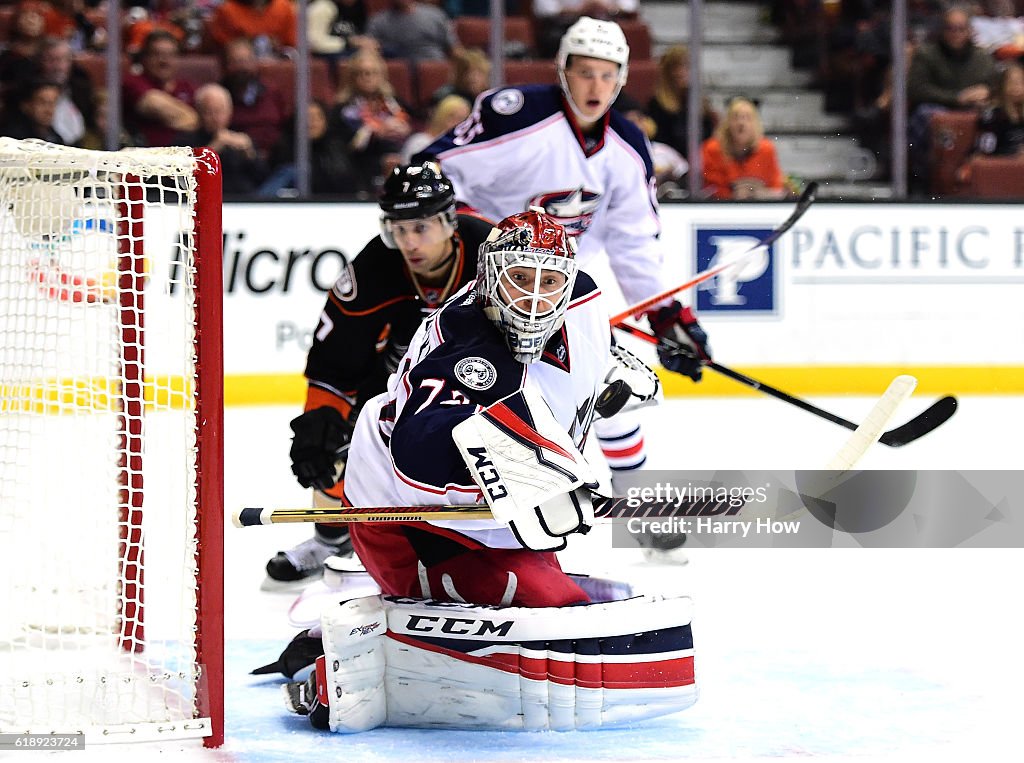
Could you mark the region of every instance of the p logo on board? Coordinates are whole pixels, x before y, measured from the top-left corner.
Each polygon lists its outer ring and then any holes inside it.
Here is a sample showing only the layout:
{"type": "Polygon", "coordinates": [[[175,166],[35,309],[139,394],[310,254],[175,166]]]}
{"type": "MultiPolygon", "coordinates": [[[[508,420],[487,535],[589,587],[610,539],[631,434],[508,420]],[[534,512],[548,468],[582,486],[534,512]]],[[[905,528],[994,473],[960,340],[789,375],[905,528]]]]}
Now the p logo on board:
{"type": "Polygon", "coordinates": [[[750,252],[763,238],[770,234],[770,229],[740,230],[732,228],[698,228],[696,232],[695,273],[733,262],[738,263],[698,286],[696,308],[698,312],[760,314],[773,314],[777,313],[776,288],[776,267],[774,246],[750,252]]]}

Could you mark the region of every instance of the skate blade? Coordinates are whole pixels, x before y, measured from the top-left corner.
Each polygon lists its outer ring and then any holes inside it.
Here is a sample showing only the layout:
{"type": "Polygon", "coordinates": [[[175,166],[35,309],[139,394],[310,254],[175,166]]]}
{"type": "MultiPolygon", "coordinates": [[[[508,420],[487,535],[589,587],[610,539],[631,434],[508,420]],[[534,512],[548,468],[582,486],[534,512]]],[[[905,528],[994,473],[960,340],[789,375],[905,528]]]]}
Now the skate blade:
{"type": "Polygon", "coordinates": [[[322,578],[322,570],[309,576],[293,581],[279,581],[266,575],[260,586],[260,590],[264,592],[277,593],[283,592],[290,593],[301,591],[313,584],[319,582],[322,578]]]}

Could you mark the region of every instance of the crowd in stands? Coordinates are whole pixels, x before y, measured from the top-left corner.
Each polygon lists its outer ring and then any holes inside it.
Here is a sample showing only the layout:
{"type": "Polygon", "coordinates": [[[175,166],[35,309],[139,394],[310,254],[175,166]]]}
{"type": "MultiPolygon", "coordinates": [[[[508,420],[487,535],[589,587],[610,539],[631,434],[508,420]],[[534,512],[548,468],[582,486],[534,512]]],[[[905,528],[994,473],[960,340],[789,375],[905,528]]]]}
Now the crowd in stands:
{"type": "MultiPolygon", "coordinates": [[[[298,18],[294,0],[151,0],[124,7],[121,37],[125,53],[121,83],[122,145],[209,145],[225,156],[225,190],[227,194],[268,197],[294,195],[295,52],[298,18]]],[[[306,9],[312,96],[308,117],[313,193],[372,196],[389,169],[462,119],[490,83],[488,0],[311,0],[306,9]]],[[[972,187],[971,163],[979,157],[1019,155],[1024,138],[1020,62],[1024,56],[1024,0],[985,0],[976,6],[939,6],[939,0],[909,1],[908,68],[910,187],[913,193],[955,193],[972,187]]],[[[102,0],[24,0],[0,4],[0,134],[82,146],[103,147],[108,112],[105,85],[106,10],[102,0]]],[[[640,0],[506,0],[506,80],[512,83],[552,81],[554,47],[565,28],[581,14],[618,21],[631,43],[630,79],[617,104],[650,138],[661,198],[685,198],[689,165],[689,52],[675,44],[650,59],[650,33],[639,19],[640,0]]],[[[775,0],[772,17],[794,49],[794,60],[814,69],[831,110],[849,114],[863,144],[887,167],[893,74],[889,55],[891,8],[887,0],[775,0]]],[[[762,128],[755,95],[732,101],[722,115],[704,98],[698,124],[704,198],[777,198],[791,187],[762,128]]]]}
{"type": "MultiPolygon", "coordinates": [[[[122,16],[121,141],[122,146],[206,145],[221,153],[227,196],[286,196],[295,194],[295,71],[298,13],[293,0],[152,0],[125,5],[122,16]]],[[[468,116],[475,98],[490,86],[488,0],[312,0],[306,8],[312,102],[307,113],[313,194],[373,195],[389,169],[468,116]]],[[[107,122],[106,67],[106,8],[102,0],[22,0],[0,4],[0,74],[3,83],[0,128],[3,134],[79,146],[104,147],[107,122]]],[[[555,29],[555,42],[566,25],[581,14],[632,21],[642,35],[637,49],[649,58],[650,35],[637,18],[638,0],[507,0],[506,54],[525,63],[523,74],[508,81],[551,81],[553,67],[544,32],[555,29]]],[[[658,120],[667,124],[685,114],[685,80],[670,74],[663,78],[658,120]]],[[[658,140],[684,153],[685,130],[658,140]]]]}
{"type": "MultiPolygon", "coordinates": [[[[994,156],[1019,160],[1003,165],[1007,171],[995,177],[1004,192],[1015,193],[1009,175],[1024,176],[1024,158],[1019,138],[1023,118],[1019,109],[1007,106],[1007,80],[1012,93],[1017,75],[1011,71],[1024,60],[1024,0],[968,0],[959,4],[932,0],[911,0],[907,3],[906,72],[908,111],[908,186],[912,196],[998,195],[1000,188],[985,189],[972,182],[972,166],[985,165],[994,156]],[[1003,140],[992,138],[998,132],[1003,140]]],[[[806,0],[775,0],[773,18],[794,50],[794,59],[813,71],[826,94],[829,111],[850,115],[863,145],[877,153],[879,167],[888,168],[891,148],[890,131],[893,80],[891,42],[892,3],[887,0],[839,0],[819,3],[806,0]]]]}

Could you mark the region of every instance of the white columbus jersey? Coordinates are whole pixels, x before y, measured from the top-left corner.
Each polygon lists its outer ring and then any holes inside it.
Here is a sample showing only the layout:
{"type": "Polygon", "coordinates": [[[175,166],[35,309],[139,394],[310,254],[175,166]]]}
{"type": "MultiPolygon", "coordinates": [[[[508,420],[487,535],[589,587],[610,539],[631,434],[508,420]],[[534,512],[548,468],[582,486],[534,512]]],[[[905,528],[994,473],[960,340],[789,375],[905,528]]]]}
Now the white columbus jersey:
{"type": "MultiPolygon", "coordinates": [[[[612,362],[607,312],[593,279],[579,271],[562,329],[551,338],[541,359],[531,364],[518,363],[512,356],[499,329],[486,318],[470,284],[421,324],[386,391],[367,402],[359,415],[348,456],[344,489],[347,503],[357,506],[463,505],[483,502],[483,498],[453,440],[450,430],[474,413],[500,400],[525,421],[532,421],[528,410],[519,410],[520,392],[528,387],[540,393],[558,422],[582,450],[594,413],[596,398],[612,362]]],[[[440,521],[430,523],[496,549],[521,547],[507,526],[491,521],[440,521]]]]}
{"type": "Polygon", "coordinates": [[[457,198],[495,221],[537,205],[579,239],[579,259],[583,268],[603,250],[627,301],[632,304],[671,287],[663,275],[663,254],[659,239],[660,225],[650,147],[642,131],[613,109],[602,118],[600,136],[589,142],[580,132],[558,86],[537,85],[491,91],[478,97],[471,116],[418,154],[414,160],[436,158],[455,187],[457,198]]]}

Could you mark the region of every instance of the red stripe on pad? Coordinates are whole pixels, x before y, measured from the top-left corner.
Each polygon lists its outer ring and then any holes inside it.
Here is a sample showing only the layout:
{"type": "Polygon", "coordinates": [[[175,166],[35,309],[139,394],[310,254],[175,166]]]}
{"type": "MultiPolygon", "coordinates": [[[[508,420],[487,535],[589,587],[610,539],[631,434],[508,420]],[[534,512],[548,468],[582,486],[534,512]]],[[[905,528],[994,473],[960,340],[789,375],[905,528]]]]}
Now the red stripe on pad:
{"type": "Polygon", "coordinates": [[[507,406],[499,402],[484,410],[483,414],[492,418],[506,427],[519,437],[543,448],[550,450],[571,460],[575,461],[572,455],[556,443],[543,437],[530,427],[507,406]]]}
{"type": "Polygon", "coordinates": [[[388,631],[387,637],[404,644],[427,651],[445,655],[468,663],[480,665],[533,680],[548,680],[561,685],[573,685],[585,688],[629,689],[678,687],[695,683],[694,657],[687,657],[638,662],[574,662],[568,653],[563,660],[556,657],[536,658],[505,652],[486,655],[477,655],[452,650],[403,634],[388,631]]]}

